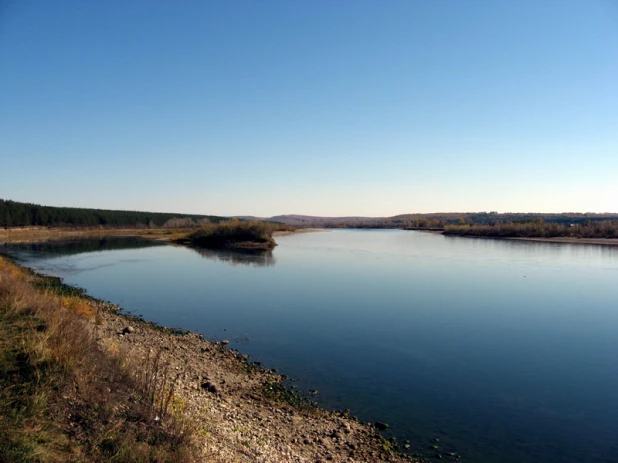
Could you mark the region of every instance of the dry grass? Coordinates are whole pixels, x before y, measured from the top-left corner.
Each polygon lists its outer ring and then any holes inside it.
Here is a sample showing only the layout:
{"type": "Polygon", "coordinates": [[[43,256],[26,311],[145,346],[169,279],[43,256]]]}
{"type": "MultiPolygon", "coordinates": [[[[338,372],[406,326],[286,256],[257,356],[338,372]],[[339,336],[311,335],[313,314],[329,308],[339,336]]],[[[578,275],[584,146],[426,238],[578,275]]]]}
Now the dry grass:
{"type": "Polygon", "coordinates": [[[178,462],[189,462],[195,459],[191,431],[182,418],[182,407],[174,393],[174,379],[160,353],[155,354],[142,366],[138,366],[119,351],[101,351],[94,339],[93,332],[97,315],[96,303],[80,296],[50,288],[36,289],[39,278],[0,257],[0,430],[0,462],[178,462]]]}
{"type": "Polygon", "coordinates": [[[79,238],[114,236],[139,236],[149,239],[166,241],[175,239],[186,236],[196,228],[155,228],[151,229],[131,228],[101,228],[99,227],[91,228],[82,227],[66,228],[30,227],[5,229],[0,228],[0,243],[5,242],[15,243],[24,242],[37,242],[79,238]]]}

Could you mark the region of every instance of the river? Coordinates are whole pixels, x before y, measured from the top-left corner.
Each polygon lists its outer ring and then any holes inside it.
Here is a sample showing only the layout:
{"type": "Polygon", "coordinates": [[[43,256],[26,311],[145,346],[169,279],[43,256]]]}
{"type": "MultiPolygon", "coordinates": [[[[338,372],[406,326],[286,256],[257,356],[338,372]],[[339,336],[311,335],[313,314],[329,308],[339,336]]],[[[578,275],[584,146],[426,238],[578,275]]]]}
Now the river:
{"type": "Polygon", "coordinates": [[[393,230],[337,230],[277,237],[278,247],[270,254],[246,254],[221,251],[202,251],[127,238],[111,238],[41,245],[10,245],[3,248],[29,266],[86,289],[90,295],[119,304],[126,311],[164,325],[196,331],[213,340],[229,339],[230,345],[267,367],[274,368],[299,381],[293,383],[306,391],[317,389],[316,400],[325,407],[349,410],[363,421],[381,421],[391,425],[386,434],[411,441],[411,451],[429,455],[437,451],[459,453],[467,463],[545,463],[618,462],[618,247],[593,246],[451,237],[422,232],[393,230]]]}

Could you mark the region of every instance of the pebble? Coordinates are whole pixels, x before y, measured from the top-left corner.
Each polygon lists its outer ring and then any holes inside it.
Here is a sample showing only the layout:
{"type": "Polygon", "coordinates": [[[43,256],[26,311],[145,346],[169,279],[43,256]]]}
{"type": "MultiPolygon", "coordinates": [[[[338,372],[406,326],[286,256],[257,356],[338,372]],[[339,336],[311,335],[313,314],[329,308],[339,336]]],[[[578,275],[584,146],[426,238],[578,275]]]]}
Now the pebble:
{"type": "Polygon", "coordinates": [[[212,383],[207,381],[202,384],[202,388],[212,393],[218,393],[218,388],[212,383]]]}

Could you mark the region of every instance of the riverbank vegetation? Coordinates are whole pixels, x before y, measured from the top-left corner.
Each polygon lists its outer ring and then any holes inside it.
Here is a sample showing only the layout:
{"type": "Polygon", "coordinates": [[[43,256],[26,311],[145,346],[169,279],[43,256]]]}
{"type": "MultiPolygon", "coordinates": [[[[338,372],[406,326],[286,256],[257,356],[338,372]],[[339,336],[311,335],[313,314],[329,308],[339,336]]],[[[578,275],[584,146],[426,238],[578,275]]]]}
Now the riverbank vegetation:
{"type": "Polygon", "coordinates": [[[41,226],[48,227],[148,227],[182,228],[199,226],[208,223],[218,223],[226,218],[213,216],[133,211],[107,210],[45,206],[0,199],[0,228],[41,226]]]}
{"type": "Polygon", "coordinates": [[[196,453],[193,447],[191,429],[174,409],[174,381],[156,354],[139,367],[118,349],[103,350],[98,346],[93,329],[101,315],[98,303],[84,296],[80,290],[62,285],[58,279],[37,276],[0,257],[0,424],[0,462],[156,462],[194,461],[196,453]]]}
{"type": "Polygon", "coordinates": [[[272,237],[273,231],[286,230],[290,230],[290,227],[283,226],[278,224],[263,222],[255,220],[249,221],[232,220],[216,224],[209,224],[188,235],[185,239],[179,240],[180,242],[199,247],[209,248],[246,249],[271,249],[277,245],[272,237]]]}
{"type": "Polygon", "coordinates": [[[354,228],[389,229],[393,228],[416,229],[441,229],[448,225],[479,224],[491,225],[497,223],[528,223],[540,218],[547,223],[558,223],[566,226],[575,225],[583,225],[588,222],[618,221],[618,213],[577,213],[573,212],[561,213],[500,213],[493,211],[491,212],[466,212],[411,214],[403,214],[390,217],[324,217],[293,215],[287,215],[272,217],[268,220],[299,227],[346,228],[354,228]]]}
{"type": "Polygon", "coordinates": [[[571,237],[574,238],[618,238],[618,221],[588,221],[582,224],[573,224],[567,225],[556,223],[545,223],[542,218],[539,218],[532,222],[516,223],[513,222],[505,223],[463,225],[447,225],[443,233],[449,235],[500,237],[543,238],[571,237]]]}

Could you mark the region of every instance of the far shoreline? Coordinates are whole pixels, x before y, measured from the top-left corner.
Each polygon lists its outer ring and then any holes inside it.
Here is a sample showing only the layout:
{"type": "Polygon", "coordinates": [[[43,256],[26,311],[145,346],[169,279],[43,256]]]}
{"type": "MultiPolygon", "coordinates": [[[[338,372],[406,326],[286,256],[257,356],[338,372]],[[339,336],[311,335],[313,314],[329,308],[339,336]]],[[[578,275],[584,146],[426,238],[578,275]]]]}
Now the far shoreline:
{"type": "MultiPolygon", "coordinates": [[[[0,228],[0,244],[15,243],[41,242],[67,239],[100,238],[111,236],[122,236],[126,237],[133,236],[155,241],[173,242],[181,236],[191,231],[193,229],[169,229],[157,228],[153,229],[141,228],[58,228],[36,227],[0,228]]],[[[445,234],[441,229],[406,228],[399,228],[399,230],[410,231],[416,231],[454,237],[479,238],[554,243],[563,244],[581,244],[601,246],[618,246],[618,239],[606,238],[545,237],[512,237],[490,236],[445,234]]],[[[328,232],[333,229],[313,227],[315,228],[303,228],[292,231],[273,231],[273,237],[287,236],[308,233],[315,233],[328,232]]],[[[382,230],[382,228],[376,228],[375,230],[382,230]]]]}
{"type": "Polygon", "coordinates": [[[446,234],[440,233],[444,236],[462,238],[490,239],[523,241],[552,243],[565,244],[581,244],[603,246],[618,246],[618,239],[604,238],[586,238],[564,237],[550,237],[546,238],[542,237],[513,237],[491,236],[469,235],[446,234]]]}

